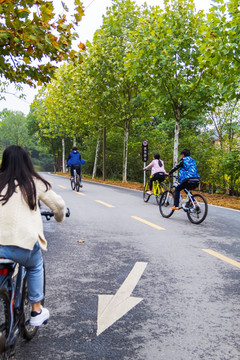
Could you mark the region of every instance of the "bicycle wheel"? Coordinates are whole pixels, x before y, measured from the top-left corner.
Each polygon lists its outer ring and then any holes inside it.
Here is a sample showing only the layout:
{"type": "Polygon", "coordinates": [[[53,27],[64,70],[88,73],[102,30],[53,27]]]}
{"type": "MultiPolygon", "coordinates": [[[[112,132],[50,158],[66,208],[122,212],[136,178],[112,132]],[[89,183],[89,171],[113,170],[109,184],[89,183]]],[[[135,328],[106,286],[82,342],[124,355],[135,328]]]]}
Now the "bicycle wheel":
{"type": "Polygon", "coordinates": [[[76,176],[75,189],[78,193],[79,192],[80,184],[79,179],[79,175],[76,176]]]}
{"type": "Polygon", "coordinates": [[[10,300],[8,292],[3,288],[0,288],[0,359],[4,359],[4,355],[6,339],[8,337],[10,325],[10,300]]]}
{"type": "Polygon", "coordinates": [[[74,180],[75,179],[71,180],[71,187],[74,192],[75,189],[75,181],[74,180]]]}
{"type": "Polygon", "coordinates": [[[22,325],[23,329],[23,333],[22,334],[25,339],[30,340],[35,336],[38,330],[38,327],[37,327],[30,325],[30,320],[32,308],[32,304],[29,302],[28,295],[27,284],[26,279],[26,275],[23,281],[22,296],[22,307],[23,321],[22,325]]]}
{"type": "Polygon", "coordinates": [[[198,194],[194,194],[192,197],[194,204],[195,205],[191,204],[189,209],[187,213],[187,215],[190,221],[195,224],[199,224],[204,221],[207,215],[208,211],[208,207],[206,199],[202,195],[198,194]]]}
{"type": "Polygon", "coordinates": [[[161,215],[166,218],[169,218],[174,212],[175,211],[170,208],[174,205],[174,195],[172,191],[168,190],[164,192],[163,193],[160,199],[159,208],[161,215]]]}
{"type": "Polygon", "coordinates": [[[159,185],[157,189],[156,198],[157,203],[159,206],[160,202],[161,196],[163,193],[163,192],[167,190],[167,185],[166,187],[165,183],[159,183],[159,185]]]}
{"type": "Polygon", "coordinates": [[[143,194],[143,198],[144,202],[148,202],[150,198],[150,195],[147,194],[147,191],[150,191],[148,182],[147,182],[144,188],[143,194]]]}

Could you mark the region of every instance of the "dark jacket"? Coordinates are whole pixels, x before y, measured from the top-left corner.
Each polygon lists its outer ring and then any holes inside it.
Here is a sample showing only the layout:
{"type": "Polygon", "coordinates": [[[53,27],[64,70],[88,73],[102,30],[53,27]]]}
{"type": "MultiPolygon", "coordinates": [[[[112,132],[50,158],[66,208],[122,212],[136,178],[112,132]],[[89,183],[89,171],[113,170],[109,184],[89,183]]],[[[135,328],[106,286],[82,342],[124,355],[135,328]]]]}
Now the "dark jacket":
{"type": "Polygon", "coordinates": [[[69,155],[67,161],[67,166],[76,165],[81,165],[82,163],[81,159],[81,155],[77,150],[73,150],[69,155]]]}
{"type": "Polygon", "coordinates": [[[169,173],[170,174],[171,174],[177,170],[180,169],[179,172],[179,181],[181,184],[184,180],[192,178],[200,178],[199,174],[198,173],[196,163],[194,159],[189,156],[184,156],[180,161],[169,173]]]}

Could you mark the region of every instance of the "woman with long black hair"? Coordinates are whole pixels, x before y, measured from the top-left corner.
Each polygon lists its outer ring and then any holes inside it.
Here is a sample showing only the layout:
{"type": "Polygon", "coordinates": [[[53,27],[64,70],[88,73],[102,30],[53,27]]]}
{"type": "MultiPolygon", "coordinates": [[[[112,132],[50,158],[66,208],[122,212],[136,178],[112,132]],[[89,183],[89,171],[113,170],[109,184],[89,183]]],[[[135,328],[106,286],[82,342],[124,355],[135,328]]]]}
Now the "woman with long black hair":
{"type": "Polygon", "coordinates": [[[5,149],[3,153],[2,161],[0,169],[0,258],[8,258],[24,266],[27,271],[27,280],[29,300],[32,304],[32,311],[30,321],[31,326],[41,326],[49,317],[49,311],[41,306],[41,302],[44,298],[43,285],[44,280],[43,269],[43,262],[41,248],[46,251],[47,247],[47,243],[43,233],[43,226],[38,201],[41,200],[53,211],[55,219],[59,222],[63,221],[65,217],[65,203],[61,197],[51,190],[51,185],[45,180],[35,171],[29,155],[22,147],[13,145],[5,149]]]}
{"type": "Polygon", "coordinates": [[[148,195],[152,195],[153,194],[152,189],[152,183],[157,180],[160,182],[164,181],[166,176],[166,171],[164,166],[164,162],[160,159],[160,155],[158,153],[154,153],[153,157],[153,161],[143,169],[145,171],[149,169],[151,169],[151,174],[152,176],[149,181],[149,187],[150,191],[147,192],[148,195]]]}

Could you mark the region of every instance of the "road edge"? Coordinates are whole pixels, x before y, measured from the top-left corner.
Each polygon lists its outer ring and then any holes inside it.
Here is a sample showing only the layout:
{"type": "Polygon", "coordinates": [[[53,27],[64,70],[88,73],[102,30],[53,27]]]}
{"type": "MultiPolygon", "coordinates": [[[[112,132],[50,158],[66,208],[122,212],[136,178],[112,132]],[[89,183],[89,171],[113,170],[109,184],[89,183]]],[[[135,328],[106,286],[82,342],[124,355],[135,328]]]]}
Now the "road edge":
{"type": "MultiPolygon", "coordinates": [[[[114,188],[122,189],[130,191],[139,192],[143,192],[140,190],[134,189],[121,186],[104,183],[97,182],[89,180],[84,179],[83,182],[91,183],[92,184],[96,184],[102,186],[106,186],[114,188]]],[[[224,209],[227,210],[235,211],[236,212],[240,212],[240,210],[227,207],[219,206],[220,205],[209,204],[208,202],[208,206],[211,206],[224,209]]],[[[51,173],[47,173],[48,175],[57,176],[55,177],[65,178],[67,179],[68,177],[56,174],[51,173]]]]}

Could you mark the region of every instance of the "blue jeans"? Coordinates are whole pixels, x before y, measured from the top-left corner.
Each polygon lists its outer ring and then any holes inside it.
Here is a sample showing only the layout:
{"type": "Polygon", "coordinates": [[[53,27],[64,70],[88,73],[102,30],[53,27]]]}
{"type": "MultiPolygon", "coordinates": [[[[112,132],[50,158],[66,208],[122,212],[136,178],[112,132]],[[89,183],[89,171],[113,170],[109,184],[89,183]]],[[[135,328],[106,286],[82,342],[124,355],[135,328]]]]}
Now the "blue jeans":
{"type": "Polygon", "coordinates": [[[15,246],[4,246],[0,245],[0,258],[10,259],[22,265],[26,268],[27,272],[27,277],[28,295],[30,303],[35,303],[40,301],[44,299],[44,293],[43,289],[44,285],[43,260],[40,246],[38,242],[36,242],[33,250],[29,250],[15,246]]]}

